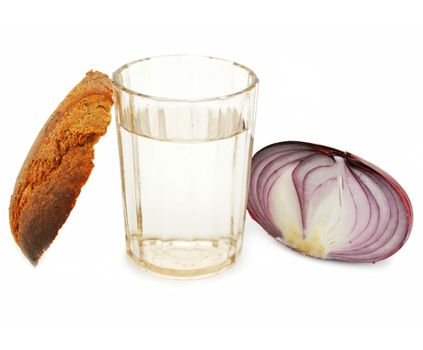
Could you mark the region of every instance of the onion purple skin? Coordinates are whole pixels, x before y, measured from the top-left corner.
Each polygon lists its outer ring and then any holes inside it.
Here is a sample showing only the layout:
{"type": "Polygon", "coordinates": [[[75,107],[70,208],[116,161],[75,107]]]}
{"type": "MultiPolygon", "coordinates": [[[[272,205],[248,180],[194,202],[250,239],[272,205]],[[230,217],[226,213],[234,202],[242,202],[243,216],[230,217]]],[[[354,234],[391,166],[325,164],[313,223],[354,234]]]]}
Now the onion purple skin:
{"type": "MultiPolygon", "coordinates": [[[[321,145],[297,141],[288,141],[272,144],[262,149],[253,156],[251,170],[250,189],[247,208],[250,215],[264,230],[279,242],[301,253],[322,259],[352,262],[373,263],[388,258],[397,252],[407,240],[412,229],[413,217],[412,205],[406,193],[396,180],[380,168],[353,154],[321,145]],[[326,213],[334,218],[334,224],[325,231],[314,230],[313,227],[323,227],[312,223],[319,222],[317,213],[313,217],[313,210],[320,212],[327,207],[326,213]],[[331,203],[330,198],[338,198],[334,195],[339,194],[339,211],[337,218],[327,203],[331,203]],[[294,212],[298,208],[295,221],[287,215],[279,215],[285,211],[294,212]],[[288,226],[286,222],[296,221],[298,225],[288,226]],[[285,192],[291,193],[291,197],[280,195],[285,192]],[[290,191],[286,190],[287,186],[292,187],[290,191]],[[286,227],[295,227],[293,231],[286,227]]],[[[328,216],[322,215],[321,222],[329,222],[328,216]]]]}

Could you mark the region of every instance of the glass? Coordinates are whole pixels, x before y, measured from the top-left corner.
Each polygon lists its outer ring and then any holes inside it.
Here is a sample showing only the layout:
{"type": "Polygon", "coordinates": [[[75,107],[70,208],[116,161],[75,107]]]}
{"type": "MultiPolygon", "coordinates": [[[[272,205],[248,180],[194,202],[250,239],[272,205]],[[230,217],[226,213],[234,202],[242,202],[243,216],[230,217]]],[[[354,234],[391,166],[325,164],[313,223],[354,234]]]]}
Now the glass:
{"type": "Polygon", "coordinates": [[[195,277],[214,274],[223,270],[234,264],[240,253],[244,228],[251,156],[253,140],[258,80],[253,71],[239,64],[218,58],[198,56],[161,56],[138,60],[122,66],[113,75],[117,130],[120,158],[127,251],[130,257],[147,271],[177,278],[195,277]]]}

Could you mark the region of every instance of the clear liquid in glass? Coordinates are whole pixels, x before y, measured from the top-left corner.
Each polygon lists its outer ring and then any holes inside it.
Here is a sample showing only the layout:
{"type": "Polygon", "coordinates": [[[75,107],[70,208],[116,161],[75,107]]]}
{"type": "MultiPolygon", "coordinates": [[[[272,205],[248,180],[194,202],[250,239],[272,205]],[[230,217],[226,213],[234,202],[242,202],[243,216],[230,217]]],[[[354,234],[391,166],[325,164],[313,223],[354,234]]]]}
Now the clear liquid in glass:
{"type": "Polygon", "coordinates": [[[174,277],[189,277],[202,276],[219,272],[232,265],[239,253],[244,226],[249,164],[251,156],[252,136],[251,131],[241,127],[231,136],[215,140],[182,142],[149,138],[130,131],[118,125],[118,134],[121,150],[123,189],[128,253],[136,262],[149,271],[174,277]]]}

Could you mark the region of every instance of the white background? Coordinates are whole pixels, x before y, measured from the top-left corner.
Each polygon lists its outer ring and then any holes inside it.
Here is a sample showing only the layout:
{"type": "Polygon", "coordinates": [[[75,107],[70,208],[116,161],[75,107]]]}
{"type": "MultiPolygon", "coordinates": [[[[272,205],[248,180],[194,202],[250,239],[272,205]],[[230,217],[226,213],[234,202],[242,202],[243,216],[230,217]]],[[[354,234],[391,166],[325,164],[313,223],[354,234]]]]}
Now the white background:
{"type": "Polygon", "coordinates": [[[339,348],[345,349],[392,348],[416,349],[422,346],[423,285],[422,278],[423,142],[421,120],[423,116],[423,13],[418,1],[360,1],[225,2],[177,1],[167,2],[153,1],[61,3],[44,1],[0,3],[1,126],[0,131],[0,321],[0,348],[78,349],[83,348],[141,348],[222,349],[248,347],[252,349],[339,348]],[[409,241],[394,257],[380,263],[359,265],[320,261],[301,256],[278,244],[249,218],[247,222],[242,258],[235,267],[213,278],[191,281],[175,281],[155,277],[138,270],[125,255],[118,157],[114,121],[96,148],[95,168],[66,224],[36,269],[26,260],[13,240],[8,223],[8,205],[18,171],[38,131],[57,105],[88,70],[95,69],[110,74],[123,63],[146,56],[177,53],[204,54],[232,59],[251,67],[261,79],[258,106],[255,151],[270,143],[285,140],[310,141],[350,151],[378,165],[396,178],[407,191],[414,206],[415,224],[409,241]]]}

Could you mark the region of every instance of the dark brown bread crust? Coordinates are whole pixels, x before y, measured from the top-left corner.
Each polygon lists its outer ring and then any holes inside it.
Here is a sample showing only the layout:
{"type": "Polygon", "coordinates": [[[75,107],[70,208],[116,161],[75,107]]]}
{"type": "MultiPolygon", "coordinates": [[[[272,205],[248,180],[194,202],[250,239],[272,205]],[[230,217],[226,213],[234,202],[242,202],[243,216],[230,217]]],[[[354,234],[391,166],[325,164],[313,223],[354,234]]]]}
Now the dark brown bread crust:
{"type": "Polygon", "coordinates": [[[19,173],[11,199],[9,211],[11,229],[16,241],[24,253],[32,263],[36,264],[43,253],[49,246],[68,217],[83,186],[86,182],[94,165],[94,145],[106,131],[111,119],[110,110],[113,103],[112,98],[112,84],[109,78],[103,73],[91,71],[87,73],[85,78],[70,92],[47,121],[35,141],[19,173]]]}

